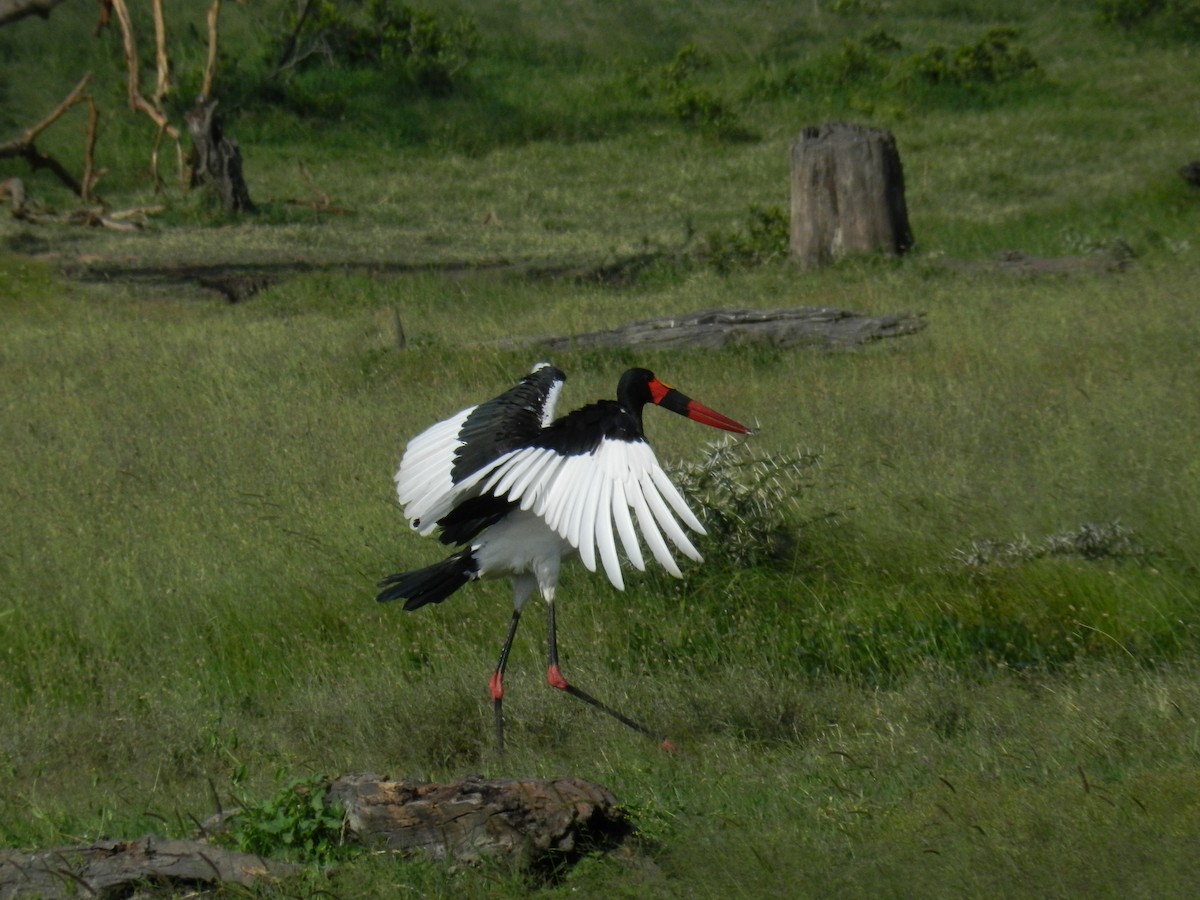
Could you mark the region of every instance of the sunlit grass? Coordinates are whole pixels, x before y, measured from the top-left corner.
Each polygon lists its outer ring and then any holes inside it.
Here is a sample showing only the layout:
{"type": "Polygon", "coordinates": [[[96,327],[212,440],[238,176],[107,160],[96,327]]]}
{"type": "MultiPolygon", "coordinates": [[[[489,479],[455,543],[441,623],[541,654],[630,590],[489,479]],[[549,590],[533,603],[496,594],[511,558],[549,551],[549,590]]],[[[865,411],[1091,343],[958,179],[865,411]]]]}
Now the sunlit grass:
{"type": "MultiPolygon", "coordinates": [[[[261,217],[236,223],[169,187],[168,210],[140,235],[0,224],[0,635],[0,844],[45,847],[104,835],[187,834],[219,797],[272,789],[277,775],[364,771],[425,778],[570,772],[606,784],[628,805],[643,834],[632,861],[589,859],[553,892],[600,896],[1180,895],[1196,883],[1197,630],[1200,497],[1195,198],[1173,171],[1194,154],[1191,109],[1199,95],[1186,45],[1147,46],[1095,26],[1090,5],[856,4],[619,4],[609,9],[525,2],[512,11],[464,2],[492,42],[474,80],[447,102],[362,97],[341,122],[305,122],[286,109],[229,110],[261,217]],[[816,454],[783,517],[793,542],[755,566],[731,565],[716,540],[683,582],[649,573],[620,594],[575,566],[559,588],[562,664],[573,681],[671,735],[682,751],[672,757],[544,685],[544,624],[532,606],[509,665],[509,758],[495,758],[486,683],[509,616],[509,586],[490,582],[413,616],[373,603],[375,580],[445,552],[405,529],[389,480],[404,441],[432,421],[508,387],[541,353],[496,349],[494,339],[590,331],[640,319],[720,307],[804,306],[925,313],[925,331],[846,354],[745,347],[721,353],[562,353],[566,409],[609,395],[627,364],[647,365],[692,396],[758,428],[753,452],[816,454]],[[787,208],[787,147],[801,128],[832,117],[887,125],[899,139],[918,251],[908,261],[859,261],[805,274],[781,263],[722,276],[685,256],[703,234],[742,227],[751,206],[787,208]],[[766,99],[748,90],[766,64],[778,71],[882,25],[910,51],[971,41],[997,21],[1015,25],[1048,74],[1041,87],[989,98],[903,95],[868,83],[766,99]],[[288,263],[298,261],[331,267],[288,276],[236,306],[195,285],[64,279],[53,267],[288,263]],[[703,84],[729,102],[758,140],[725,143],[674,122],[660,93],[660,70],[690,41],[713,57],[703,84]],[[1007,252],[1084,255],[1133,251],[1128,271],[1025,277],[944,264],[1007,252]],[[624,287],[545,276],[544,269],[584,270],[647,251],[664,261],[624,287]],[[1118,523],[1137,553],[1039,552],[1086,527],[1118,523]],[[337,213],[310,210],[311,185],[328,193],[337,213]]],[[[523,897],[530,885],[502,867],[462,870],[368,857],[317,885],[349,896],[394,892],[523,897]]],[[[103,85],[111,204],[159,203],[145,176],[152,127],[124,112],[123,84],[103,85]]],[[[6,118],[10,132],[52,106],[78,77],[62,57],[25,55],[5,30],[6,118]]],[[[646,429],[664,461],[699,460],[708,436],[691,423],[650,409],[646,429]]],[[[92,10],[54,11],[97,70],[120,59],[88,41],[92,10]]],[[[229,48],[247,35],[269,5],[227,6],[229,48]]],[[[47,173],[23,173],[36,199],[72,206],[47,173]]],[[[79,134],[54,130],[43,146],[72,160],[79,134]]]]}

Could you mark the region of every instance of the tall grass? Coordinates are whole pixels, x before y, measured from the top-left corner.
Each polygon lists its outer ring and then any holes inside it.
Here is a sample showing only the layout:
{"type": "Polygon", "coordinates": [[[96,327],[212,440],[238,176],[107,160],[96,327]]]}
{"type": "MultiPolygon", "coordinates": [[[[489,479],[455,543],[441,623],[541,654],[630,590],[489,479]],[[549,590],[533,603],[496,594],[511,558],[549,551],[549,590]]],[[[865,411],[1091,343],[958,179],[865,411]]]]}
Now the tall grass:
{"type": "MultiPolygon", "coordinates": [[[[390,105],[366,73],[327,72],[332,87],[357,86],[342,120],[231,102],[229,128],[242,143],[260,219],[232,224],[171,193],[169,214],[141,236],[0,224],[0,843],[26,847],[151,830],[183,833],[221,797],[271,789],[277,774],[364,771],[433,778],[570,771],[606,783],[628,804],[643,833],[633,863],[590,859],[555,890],[595,895],[1177,894],[1195,882],[1197,577],[1200,507],[1197,333],[1195,199],[1173,172],[1194,150],[1186,112],[1197,98],[1185,43],[1145,43],[1101,25],[1089,4],[927,4],[672,4],[460,6],[479,23],[485,46],[456,95],[390,105]],[[489,582],[414,616],[373,604],[374,581],[442,553],[405,530],[389,481],[404,440],[432,421],[506,387],[533,359],[487,342],[517,335],[581,332],[654,316],[723,306],[921,310],[927,330],[849,354],[745,348],[713,353],[566,353],[567,408],[610,393],[625,365],[646,364],[693,396],[759,428],[755,451],[815,453],[786,517],[790,540],[755,566],[730,565],[714,539],[683,582],[648,573],[618,594],[576,567],[560,588],[563,665],[572,680],[674,736],[684,750],[673,758],[543,686],[543,626],[531,615],[510,662],[510,757],[494,758],[485,685],[508,617],[509,587],[489,582]],[[748,209],[787,205],[787,144],[802,126],[833,116],[887,124],[899,139],[919,248],[908,261],[858,261],[804,274],[780,262],[720,274],[689,254],[699,235],[741,227],[748,209]],[[1013,25],[1046,74],[1039,86],[912,94],[866,77],[794,94],[763,91],[884,26],[908,54],[969,44],[994,25],[1013,25]],[[289,261],[355,264],[286,278],[243,304],[225,305],[193,285],[67,279],[55,267],[289,261]],[[757,139],[726,141],[672,117],[661,72],[690,43],[710,59],[688,85],[725,101],[757,139]],[[996,251],[1087,255],[1120,242],[1136,254],[1129,271],[1024,278],[988,269],[996,251]],[[650,250],[663,262],[624,287],[487,270],[501,262],[581,271],[650,250]],[[327,216],[301,207],[300,162],[347,213],[327,216]],[[1075,553],[1071,536],[1119,526],[1130,540],[1075,553]],[[427,268],[423,274],[382,274],[389,262],[427,268]],[[409,349],[396,349],[393,314],[401,316],[409,349]]],[[[364,860],[345,866],[330,887],[351,896],[394,890],[519,897],[530,887],[515,873],[364,860]]],[[[46,34],[3,31],[7,128],[30,121],[75,82],[73,65],[37,66],[46,34]]],[[[120,111],[119,58],[84,39],[88,65],[108,64],[109,200],[143,202],[147,125],[120,111]]],[[[690,422],[648,412],[648,432],[665,461],[701,459],[706,435],[690,422]]],[[[279,11],[255,4],[227,9],[230,53],[279,11]]],[[[47,176],[22,172],[40,200],[63,202],[47,176]]],[[[83,35],[91,20],[63,5],[53,20],[83,35]]],[[[45,145],[66,155],[74,143],[56,132],[45,145]]]]}

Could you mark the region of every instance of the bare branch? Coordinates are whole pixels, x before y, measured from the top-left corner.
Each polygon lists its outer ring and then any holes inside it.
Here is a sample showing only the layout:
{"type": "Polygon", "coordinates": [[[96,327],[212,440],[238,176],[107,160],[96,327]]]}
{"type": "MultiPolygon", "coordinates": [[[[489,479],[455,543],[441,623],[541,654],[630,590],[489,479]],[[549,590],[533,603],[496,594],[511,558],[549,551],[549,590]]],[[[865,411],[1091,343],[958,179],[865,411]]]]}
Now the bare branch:
{"type": "Polygon", "coordinates": [[[207,15],[208,37],[208,52],[200,96],[206,101],[211,97],[217,61],[218,49],[218,25],[220,12],[221,0],[213,0],[207,15]]]}
{"type": "Polygon", "coordinates": [[[85,157],[82,184],[81,198],[86,202],[91,202],[95,200],[94,186],[103,172],[95,170],[94,153],[98,130],[98,109],[93,97],[89,94],[84,97],[89,109],[87,134],[85,145],[85,157]]]}
{"type": "Polygon", "coordinates": [[[89,72],[80,81],[67,97],[50,114],[16,138],[0,145],[0,158],[24,158],[34,170],[47,167],[78,196],[83,196],[84,186],[71,175],[62,164],[53,157],[38,151],[34,144],[37,137],[47,128],[56,121],[70,108],[86,98],[90,99],[90,95],[85,94],[85,90],[92,76],[89,72]]]}
{"type": "MultiPolygon", "coordinates": [[[[126,0],[111,0],[111,7],[121,27],[128,72],[128,97],[131,108],[144,113],[157,125],[159,130],[151,157],[151,174],[157,186],[161,181],[158,172],[158,149],[164,133],[177,143],[177,157],[182,158],[182,151],[179,146],[180,132],[170,121],[157,101],[161,98],[156,95],[156,102],[152,103],[142,95],[135,37],[127,6],[126,0]]],[[[161,12],[161,0],[155,0],[155,13],[158,60],[159,87],[165,93],[165,79],[169,68],[165,48],[165,23],[160,28],[161,12]]],[[[181,168],[180,177],[184,177],[181,168]]]]}
{"type": "Polygon", "coordinates": [[[276,76],[283,70],[292,66],[295,62],[294,57],[299,37],[315,5],[315,0],[299,0],[300,7],[296,20],[296,24],[288,38],[278,61],[272,72],[272,77],[276,76]]]}
{"type": "Polygon", "coordinates": [[[166,48],[166,28],[162,4],[162,0],[153,0],[153,12],[156,46],[156,64],[157,76],[153,102],[155,107],[161,109],[162,103],[169,90],[169,60],[166,48]]]}

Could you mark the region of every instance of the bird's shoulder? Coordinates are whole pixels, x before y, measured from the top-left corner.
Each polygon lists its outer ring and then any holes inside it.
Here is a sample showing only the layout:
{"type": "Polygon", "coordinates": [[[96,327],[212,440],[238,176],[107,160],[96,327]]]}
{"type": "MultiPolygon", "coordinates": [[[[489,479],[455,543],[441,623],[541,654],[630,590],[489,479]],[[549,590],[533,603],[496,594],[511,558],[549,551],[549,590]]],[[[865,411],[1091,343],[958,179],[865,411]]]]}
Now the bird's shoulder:
{"type": "Polygon", "coordinates": [[[514,386],[500,395],[477,406],[466,416],[457,435],[459,446],[455,453],[451,479],[456,483],[487,466],[508,452],[527,445],[536,438],[553,418],[554,409],[566,375],[560,370],[548,364],[537,368],[514,386]]]}
{"type": "Polygon", "coordinates": [[[636,418],[615,400],[600,400],[579,408],[553,421],[530,442],[531,447],[551,449],[565,456],[574,456],[594,453],[606,442],[619,442],[624,443],[644,440],[641,428],[636,418]]]}

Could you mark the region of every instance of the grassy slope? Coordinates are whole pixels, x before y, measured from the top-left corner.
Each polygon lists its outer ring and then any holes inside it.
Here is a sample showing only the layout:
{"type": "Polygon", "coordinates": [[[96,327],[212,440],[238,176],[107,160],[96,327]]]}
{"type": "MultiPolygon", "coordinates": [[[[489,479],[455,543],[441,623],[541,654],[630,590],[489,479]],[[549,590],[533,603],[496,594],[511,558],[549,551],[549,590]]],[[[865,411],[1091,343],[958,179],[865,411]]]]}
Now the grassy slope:
{"type": "MultiPolygon", "coordinates": [[[[666,276],[628,291],[495,278],[304,276],[234,308],[179,301],[158,291],[70,284],[18,256],[0,262],[5,533],[0,572],[0,843],[37,846],[100,834],[187,828],[210,808],[208,781],[270,789],[271,772],[370,770],[425,777],[569,771],[611,786],[657,842],[638,867],[594,859],[565,885],[582,893],[687,895],[993,893],[1165,895],[1194,883],[1199,741],[1194,651],[1200,484],[1194,450],[1200,412],[1184,399],[1198,380],[1194,201],[1174,181],[1198,98],[1186,48],[1130,45],[1092,25],[1085,4],[1015,6],[1014,20],[1057,86],[1046,95],[981,108],[891,107],[876,94],[743,103],[762,140],[728,145],[687,135],[635,91],[611,88],[668,61],[685,40],[714,41],[736,7],[710,3],[556,13],[531,3],[506,26],[475,9],[484,31],[527,53],[485,57],[496,83],[448,116],[441,142],[346,152],[335,136],[301,146],[278,124],[241,120],[259,162],[268,223],[212,229],[199,212],[137,239],[3,226],[9,245],[67,258],[131,253],[145,259],[597,259],[739,222],[750,203],[786,203],[786,144],[798,126],[868,101],[900,139],[921,255],[900,266],[860,264],[802,277],[782,265],[723,278],[702,271],[666,276]],[[728,572],[712,561],[681,585],[650,576],[619,595],[576,571],[562,585],[565,666],[587,688],[672,732],[686,749],[672,759],[543,688],[537,620],[513,653],[510,759],[492,758],[484,682],[506,619],[507,587],[496,583],[412,618],[370,603],[372,581],[393,567],[437,559],[438,550],[403,533],[388,487],[398,443],[423,423],[502,387],[529,363],[524,354],[460,349],[464,319],[484,338],[600,327],[648,314],[732,304],[922,309],[932,323],[924,334],[853,356],[747,352],[639,357],[712,406],[761,423],[764,449],[818,448],[824,463],[801,498],[802,546],[786,568],[728,572]],[[1058,558],[971,574],[952,555],[977,538],[1033,538],[1120,518],[1154,553],[1147,561],[1058,558]],[[1118,237],[1143,255],[1130,274],[1040,279],[941,271],[933,260],[1015,247],[1038,253],[1075,252],[1118,237]],[[286,207],[300,157],[353,213],[331,224],[286,207]],[[485,152],[467,141],[473,114],[516,108],[514,132],[485,152]],[[553,129],[596,115],[600,139],[560,144],[553,129]],[[389,308],[401,309],[414,352],[392,350],[389,308]],[[634,109],[637,128],[618,128],[621,102],[634,109]],[[620,79],[596,74],[612,58],[620,79]]],[[[419,889],[483,895],[523,890],[506,872],[459,873],[366,860],[346,868],[334,886],[351,895],[401,880],[419,889]]],[[[747,60],[776,46],[827,46],[865,22],[777,6],[737,21],[747,60]]],[[[991,20],[925,3],[887,23],[908,44],[969,40],[991,20]]],[[[558,361],[571,371],[568,405],[607,393],[626,357],[591,354],[558,361]]],[[[665,458],[695,455],[695,427],[656,416],[650,426],[665,458]]],[[[744,87],[746,65],[734,55],[706,77],[731,97],[744,87]]],[[[132,170],[110,176],[131,203],[142,199],[132,170]]]]}

